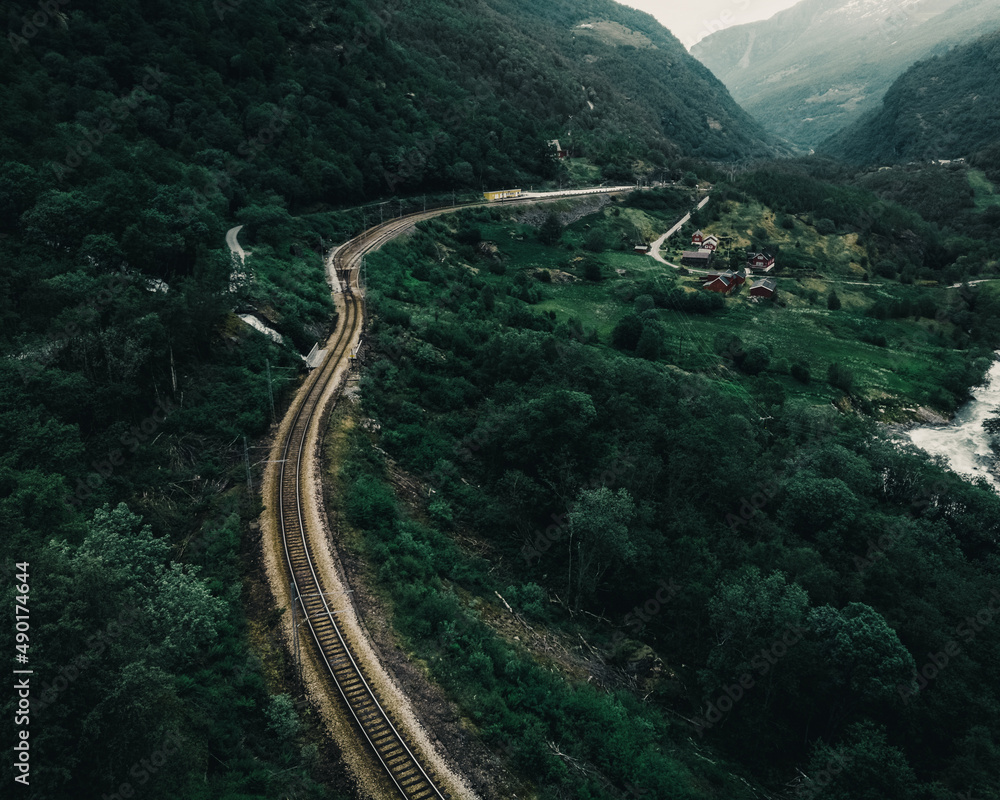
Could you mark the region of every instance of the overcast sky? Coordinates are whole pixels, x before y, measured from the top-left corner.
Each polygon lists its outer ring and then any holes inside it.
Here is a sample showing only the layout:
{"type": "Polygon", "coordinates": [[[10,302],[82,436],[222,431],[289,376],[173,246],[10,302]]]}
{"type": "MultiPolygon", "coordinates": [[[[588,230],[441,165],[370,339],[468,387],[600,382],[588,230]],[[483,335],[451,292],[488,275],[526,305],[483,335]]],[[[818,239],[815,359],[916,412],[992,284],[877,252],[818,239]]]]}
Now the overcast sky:
{"type": "Polygon", "coordinates": [[[777,12],[795,5],[800,0],[693,0],[618,0],[624,4],[647,12],[653,15],[679,39],[685,46],[689,47],[708,34],[726,27],[771,17],[777,12]]]}

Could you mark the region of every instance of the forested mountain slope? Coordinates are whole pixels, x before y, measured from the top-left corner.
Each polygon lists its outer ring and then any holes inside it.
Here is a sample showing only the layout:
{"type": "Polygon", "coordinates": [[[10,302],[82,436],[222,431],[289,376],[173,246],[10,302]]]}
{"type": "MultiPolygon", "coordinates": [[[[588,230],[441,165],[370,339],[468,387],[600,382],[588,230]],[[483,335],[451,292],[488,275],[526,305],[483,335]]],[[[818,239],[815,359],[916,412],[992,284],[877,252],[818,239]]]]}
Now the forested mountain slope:
{"type": "Polygon", "coordinates": [[[865,111],[875,108],[892,82],[916,60],[947,51],[948,47],[969,41],[989,30],[1000,17],[1000,3],[996,0],[805,0],[767,20],[725,29],[709,36],[692,48],[692,53],[722,79],[739,103],[770,129],[803,148],[813,148],[837,130],[858,119],[865,111]]]}
{"type": "MultiPolygon", "coordinates": [[[[54,800],[140,792],[147,798],[337,797],[350,790],[328,745],[299,737],[307,722],[284,691],[295,674],[273,636],[280,616],[261,601],[251,521],[260,511],[252,485],[267,451],[254,448],[280,407],[302,370],[301,357],[328,327],[333,312],[318,251],[357,230],[373,213],[309,213],[417,192],[465,192],[560,177],[548,140],[556,137],[618,179],[635,168],[671,166],[677,156],[741,157],[770,151],[761,132],[710,74],[649,17],[600,0],[533,9],[525,2],[344,2],[54,0],[4,4],[6,35],[0,54],[0,572],[7,607],[14,608],[13,563],[25,563],[32,609],[29,664],[34,670],[30,796],[54,800]],[[223,236],[238,221],[251,259],[236,283],[223,236]],[[233,312],[254,313],[285,338],[280,346],[240,322],[233,312]],[[169,769],[143,772],[142,760],[170,750],[169,769]]],[[[11,743],[15,694],[2,699],[11,743]]],[[[13,654],[13,625],[3,641],[13,654]]]]}
{"type": "Polygon", "coordinates": [[[822,148],[831,154],[861,163],[890,163],[941,159],[972,158],[990,169],[997,167],[997,148],[1000,143],[1000,82],[996,79],[1000,68],[1000,30],[941,55],[917,63],[899,78],[886,93],[881,108],[831,138],[822,148]]]}

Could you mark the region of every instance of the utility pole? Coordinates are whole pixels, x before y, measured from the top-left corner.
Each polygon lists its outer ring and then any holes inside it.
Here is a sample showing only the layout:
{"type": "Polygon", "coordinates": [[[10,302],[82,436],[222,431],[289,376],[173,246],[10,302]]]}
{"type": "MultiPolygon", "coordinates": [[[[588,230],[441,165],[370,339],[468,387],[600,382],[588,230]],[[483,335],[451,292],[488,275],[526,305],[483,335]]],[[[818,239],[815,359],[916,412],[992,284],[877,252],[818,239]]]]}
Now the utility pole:
{"type": "Polygon", "coordinates": [[[426,200],[426,193],[423,197],[423,209],[425,213],[427,209],[426,200]]]}
{"type": "Polygon", "coordinates": [[[402,215],[402,201],[400,198],[399,203],[399,216],[401,219],[402,215]]]}
{"type": "Polygon", "coordinates": [[[270,368],[269,359],[267,359],[266,362],[267,375],[268,389],[271,413],[272,423],[276,422],[276,416],[274,402],[270,368]]]}
{"type": "Polygon", "coordinates": [[[244,450],[244,456],[248,489],[251,496],[253,492],[253,488],[252,479],[247,440],[246,436],[243,436],[244,450]]]}
{"type": "Polygon", "coordinates": [[[380,214],[380,224],[384,223],[384,218],[383,214],[384,208],[384,204],[380,204],[379,206],[380,214]]]}

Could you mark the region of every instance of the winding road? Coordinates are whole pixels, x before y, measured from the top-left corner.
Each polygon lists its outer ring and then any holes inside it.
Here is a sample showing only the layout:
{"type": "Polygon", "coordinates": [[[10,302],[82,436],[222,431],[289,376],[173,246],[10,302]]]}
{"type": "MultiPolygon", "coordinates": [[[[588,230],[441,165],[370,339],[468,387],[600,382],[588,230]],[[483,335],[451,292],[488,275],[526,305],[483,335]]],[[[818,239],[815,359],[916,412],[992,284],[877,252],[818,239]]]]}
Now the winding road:
{"type": "MultiPolygon", "coordinates": [[[[666,260],[660,253],[660,249],[666,241],[678,231],[690,220],[692,212],[689,212],[677,222],[674,226],[652,243],[650,254],[656,260],[666,265],[680,270],[682,267],[666,260]]],[[[710,195],[706,195],[698,204],[695,210],[701,210],[710,201],[710,195]]],[[[707,271],[699,270],[690,270],[694,274],[702,273],[707,274],[707,271]]]]}

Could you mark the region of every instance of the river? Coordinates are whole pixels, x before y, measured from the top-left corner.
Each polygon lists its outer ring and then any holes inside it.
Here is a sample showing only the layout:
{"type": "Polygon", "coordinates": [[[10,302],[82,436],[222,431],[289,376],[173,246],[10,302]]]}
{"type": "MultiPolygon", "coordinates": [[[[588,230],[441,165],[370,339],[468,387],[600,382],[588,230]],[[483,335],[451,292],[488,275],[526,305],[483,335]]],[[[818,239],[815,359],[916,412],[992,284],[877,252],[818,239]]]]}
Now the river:
{"type": "Polygon", "coordinates": [[[1000,361],[996,361],[989,369],[985,383],[972,391],[973,398],[960,409],[948,425],[919,426],[908,431],[907,435],[917,447],[933,455],[943,456],[952,471],[967,477],[983,477],[996,491],[1000,492],[1000,481],[996,472],[989,470],[994,456],[989,444],[989,437],[982,426],[984,421],[993,415],[1000,404],[1000,361]]]}

